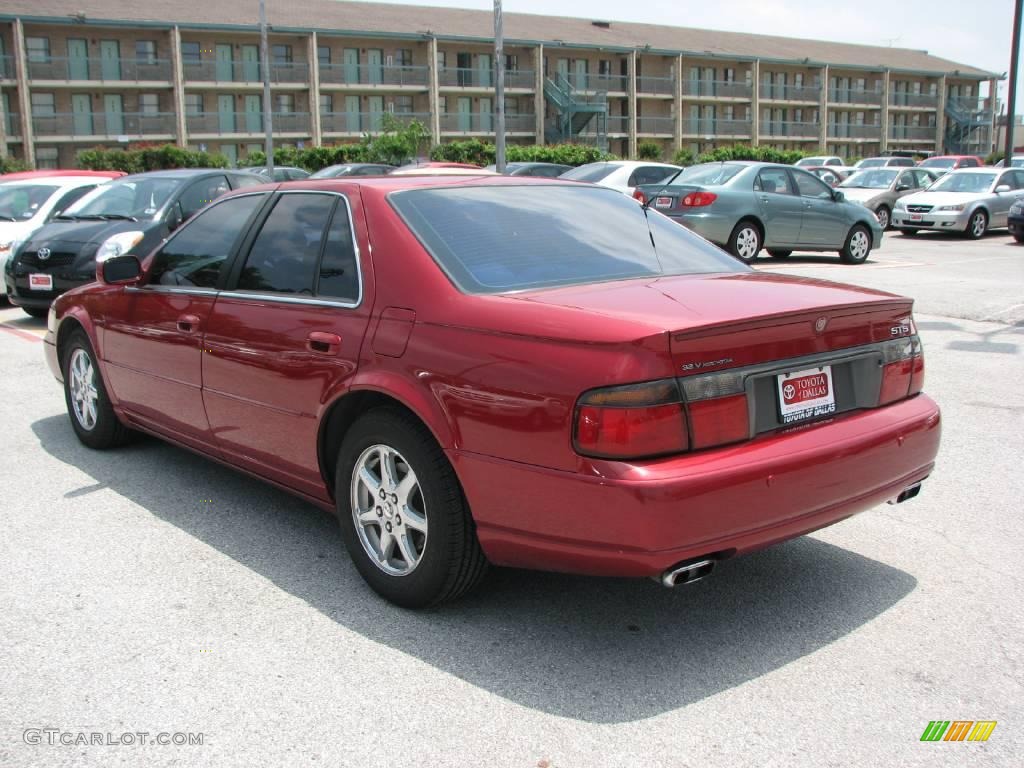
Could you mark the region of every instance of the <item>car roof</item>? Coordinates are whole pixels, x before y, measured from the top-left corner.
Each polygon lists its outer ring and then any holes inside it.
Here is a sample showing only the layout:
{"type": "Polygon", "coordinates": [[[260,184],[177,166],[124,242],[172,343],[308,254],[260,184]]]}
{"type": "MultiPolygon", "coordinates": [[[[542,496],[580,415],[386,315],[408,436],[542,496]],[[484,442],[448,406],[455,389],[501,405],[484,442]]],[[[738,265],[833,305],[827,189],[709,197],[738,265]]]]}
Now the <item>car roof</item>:
{"type": "Polygon", "coordinates": [[[1011,170],[1009,169],[1002,169],[985,166],[980,167],[964,168],[952,170],[948,175],[961,175],[985,173],[997,173],[1003,170],[1011,170]]]}
{"type": "Polygon", "coordinates": [[[34,178],[25,178],[6,181],[0,176],[0,186],[6,187],[46,185],[71,188],[93,184],[103,183],[103,177],[91,176],[42,176],[34,178]]]}
{"type": "Polygon", "coordinates": [[[238,173],[239,171],[232,169],[206,168],[190,168],[188,169],[168,169],[139,173],[123,177],[119,180],[125,180],[143,177],[148,178],[198,178],[207,175],[225,174],[238,173]]]}
{"type": "Polygon", "coordinates": [[[449,174],[424,172],[419,174],[345,177],[341,178],[311,178],[252,186],[234,192],[245,194],[261,190],[296,190],[329,191],[354,187],[365,189],[381,190],[385,193],[407,189],[443,188],[459,186],[547,186],[555,185],[575,188],[584,187],[602,189],[614,194],[621,194],[598,185],[554,178],[521,176],[516,177],[492,173],[460,174],[449,174]]]}

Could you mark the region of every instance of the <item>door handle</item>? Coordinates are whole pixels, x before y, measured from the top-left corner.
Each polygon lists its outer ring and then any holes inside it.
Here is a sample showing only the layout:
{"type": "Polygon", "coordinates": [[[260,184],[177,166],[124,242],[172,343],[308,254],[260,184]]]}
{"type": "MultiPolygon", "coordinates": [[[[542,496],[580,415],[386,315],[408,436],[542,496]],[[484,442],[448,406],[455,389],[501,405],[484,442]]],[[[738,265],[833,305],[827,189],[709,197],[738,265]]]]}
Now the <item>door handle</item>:
{"type": "Polygon", "coordinates": [[[306,346],[308,350],[314,353],[324,355],[337,355],[340,350],[342,341],[340,336],[334,333],[316,332],[310,332],[307,338],[306,346]]]}
{"type": "Polygon", "coordinates": [[[198,330],[200,319],[198,316],[191,314],[185,314],[177,318],[177,326],[178,330],[184,333],[192,333],[198,330]]]}
{"type": "Polygon", "coordinates": [[[765,196],[761,196],[760,200],[764,203],[768,203],[769,201],[769,197],[765,196]]]}

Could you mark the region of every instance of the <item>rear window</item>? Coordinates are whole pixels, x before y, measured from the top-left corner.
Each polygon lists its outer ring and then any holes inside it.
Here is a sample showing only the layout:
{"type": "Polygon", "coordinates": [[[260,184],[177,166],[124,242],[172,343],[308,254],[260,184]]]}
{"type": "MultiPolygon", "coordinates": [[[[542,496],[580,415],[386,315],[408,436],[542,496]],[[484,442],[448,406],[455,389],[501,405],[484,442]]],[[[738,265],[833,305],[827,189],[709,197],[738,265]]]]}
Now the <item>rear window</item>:
{"type": "Polygon", "coordinates": [[[608,163],[591,163],[570,170],[561,175],[561,178],[577,181],[595,183],[601,181],[615,171],[618,166],[608,163]]]}
{"type": "Polygon", "coordinates": [[[686,169],[677,177],[673,183],[685,184],[718,185],[726,184],[743,170],[744,166],[722,164],[718,163],[693,166],[686,169]]]}
{"type": "Polygon", "coordinates": [[[645,214],[638,202],[610,190],[582,187],[532,185],[405,190],[388,196],[395,209],[457,287],[468,293],[496,293],[634,278],[722,272],[746,272],[749,268],[714,246],[653,210],[645,214]]]}

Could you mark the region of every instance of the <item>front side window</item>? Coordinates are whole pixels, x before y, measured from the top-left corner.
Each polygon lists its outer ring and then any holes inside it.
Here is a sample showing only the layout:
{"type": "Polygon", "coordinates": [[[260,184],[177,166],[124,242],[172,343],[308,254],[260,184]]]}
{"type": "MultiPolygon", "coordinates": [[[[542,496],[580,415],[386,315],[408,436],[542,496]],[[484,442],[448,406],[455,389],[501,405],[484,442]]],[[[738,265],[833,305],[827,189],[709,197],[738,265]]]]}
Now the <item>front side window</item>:
{"type": "Polygon", "coordinates": [[[996,179],[996,175],[988,173],[952,173],[944,176],[931,186],[929,191],[977,193],[988,192],[996,179]]]}
{"type": "Polygon", "coordinates": [[[809,198],[822,199],[832,199],[832,193],[828,186],[819,179],[810,174],[803,172],[795,172],[793,175],[795,179],[798,192],[800,196],[809,198]]]}
{"type": "Polygon", "coordinates": [[[155,256],[148,277],[148,284],[154,285],[208,288],[215,289],[223,267],[252,216],[264,199],[264,195],[255,194],[228,199],[205,211],[176,232],[155,256]]]}
{"type": "Polygon", "coordinates": [[[527,186],[485,186],[405,190],[390,194],[389,200],[418,239],[456,286],[468,293],[496,293],[626,279],[702,273],[745,272],[750,268],[659,213],[644,210],[636,202],[612,190],[576,185],[527,186]]]}
{"type": "Polygon", "coordinates": [[[882,168],[867,170],[856,173],[843,182],[839,187],[846,188],[856,188],[885,189],[889,187],[897,176],[898,171],[882,168]]]}
{"type": "Polygon", "coordinates": [[[305,193],[292,193],[281,196],[263,225],[251,248],[238,280],[237,289],[243,291],[274,292],[312,296],[315,288],[316,268],[328,223],[337,198],[333,195],[305,193]]]}

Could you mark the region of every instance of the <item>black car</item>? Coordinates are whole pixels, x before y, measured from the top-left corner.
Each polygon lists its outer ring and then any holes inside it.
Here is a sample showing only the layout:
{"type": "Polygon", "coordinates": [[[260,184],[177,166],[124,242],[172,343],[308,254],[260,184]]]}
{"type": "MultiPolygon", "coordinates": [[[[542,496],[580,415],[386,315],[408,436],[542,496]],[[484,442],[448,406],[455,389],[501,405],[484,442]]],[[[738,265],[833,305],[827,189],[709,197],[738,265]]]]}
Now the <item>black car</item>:
{"type": "Polygon", "coordinates": [[[233,189],[265,183],[265,179],[252,174],[212,169],[184,169],[152,172],[122,177],[97,187],[38,230],[23,244],[8,262],[3,276],[9,301],[34,317],[44,317],[55,297],[75,287],[95,280],[96,261],[129,253],[145,254],[186,220],[212,200],[233,189]]]}
{"type": "MultiPolygon", "coordinates": [[[[552,163],[540,162],[512,162],[506,164],[505,171],[505,175],[555,178],[559,176],[572,168],[572,166],[552,163]]],[[[496,165],[486,166],[486,170],[496,171],[496,165]]]]}
{"type": "Polygon", "coordinates": [[[244,172],[255,174],[262,177],[266,181],[281,182],[304,179],[310,176],[309,172],[301,168],[286,166],[274,166],[270,171],[265,167],[255,167],[247,169],[244,172]]]}
{"type": "Polygon", "coordinates": [[[386,175],[396,167],[392,165],[375,163],[349,163],[329,166],[312,173],[311,178],[336,178],[350,176],[386,175]]]}
{"type": "Polygon", "coordinates": [[[1008,213],[1008,228],[1017,243],[1024,243],[1024,197],[1019,197],[1011,206],[1008,213]]]}

